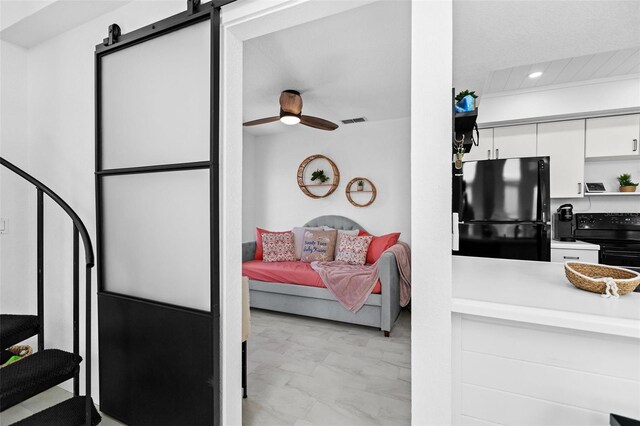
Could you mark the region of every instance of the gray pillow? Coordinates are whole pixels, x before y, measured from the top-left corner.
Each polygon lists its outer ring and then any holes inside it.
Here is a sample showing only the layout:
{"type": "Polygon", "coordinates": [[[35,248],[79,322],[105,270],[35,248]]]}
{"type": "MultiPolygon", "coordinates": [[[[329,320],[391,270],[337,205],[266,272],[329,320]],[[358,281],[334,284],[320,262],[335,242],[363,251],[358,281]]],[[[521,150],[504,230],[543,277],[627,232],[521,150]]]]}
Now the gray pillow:
{"type": "MultiPolygon", "coordinates": [[[[337,230],[337,234],[335,247],[334,254],[334,259],[337,258],[338,253],[341,239],[343,235],[356,236],[358,236],[359,233],[359,229],[349,230],[339,230],[341,229],[337,230]]],[[[321,227],[325,230],[333,230],[333,228],[326,226],[321,227]]]]}

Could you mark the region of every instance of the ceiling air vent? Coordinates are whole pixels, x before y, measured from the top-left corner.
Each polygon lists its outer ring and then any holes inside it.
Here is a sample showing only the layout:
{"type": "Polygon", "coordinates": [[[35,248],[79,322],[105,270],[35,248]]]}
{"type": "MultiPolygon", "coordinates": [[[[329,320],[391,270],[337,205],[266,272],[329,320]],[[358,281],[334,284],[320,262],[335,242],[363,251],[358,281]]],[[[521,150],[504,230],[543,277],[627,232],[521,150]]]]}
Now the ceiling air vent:
{"type": "Polygon", "coordinates": [[[367,121],[366,117],[357,117],[359,118],[355,118],[342,120],[340,121],[344,124],[348,124],[359,123],[367,121]]]}

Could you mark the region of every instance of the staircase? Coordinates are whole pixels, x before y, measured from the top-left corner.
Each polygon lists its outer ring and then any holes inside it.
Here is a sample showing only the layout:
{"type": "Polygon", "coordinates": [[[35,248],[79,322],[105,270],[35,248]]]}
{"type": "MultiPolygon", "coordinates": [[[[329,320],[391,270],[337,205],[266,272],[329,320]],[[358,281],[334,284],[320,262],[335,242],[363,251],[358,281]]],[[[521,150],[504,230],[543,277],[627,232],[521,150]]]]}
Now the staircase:
{"type": "Polygon", "coordinates": [[[101,418],[94,405],[91,396],[91,268],[95,265],[92,244],[84,224],[68,204],[46,186],[33,177],[11,163],[0,157],[0,164],[29,182],[37,188],[37,314],[0,314],[0,346],[2,363],[11,355],[6,349],[36,335],[38,344],[37,352],[0,369],[0,412],[68,380],[73,379],[74,389],[74,396],[69,399],[14,424],[22,426],[40,425],[55,426],[93,426],[100,423],[101,418]],[[73,352],[44,348],[44,231],[44,195],[48,196],[66,212],[73,224],[73,352]],[[83,242],[85,257],[86,294],[85,306],[86,344],[84,365],[86,380],[85,396],[79,396],[79,377],[80,367],[83,360],[79,353],[79,273],[81,267],[79,261],[79,248],[80,238],[83,242]]]}

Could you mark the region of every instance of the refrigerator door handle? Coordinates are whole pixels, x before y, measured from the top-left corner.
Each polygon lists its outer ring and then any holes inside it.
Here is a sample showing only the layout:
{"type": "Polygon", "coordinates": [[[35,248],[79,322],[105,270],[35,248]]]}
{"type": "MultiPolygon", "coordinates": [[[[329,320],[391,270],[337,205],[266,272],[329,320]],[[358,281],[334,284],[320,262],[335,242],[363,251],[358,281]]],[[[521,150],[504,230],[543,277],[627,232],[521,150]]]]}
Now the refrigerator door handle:
{"type": "Polygon", "coordinates": [[[459,251],[459,215],[457,212],[453,212],[455,213],[452,213],[452,251],[459,251]]]}
{"type": "Polygon", "coordinates": [[[550,240],[549,229],[546,224],[541,224],[537,226],[538,252],[538,261],[550,261],[550,240]]]}
{"type": "Polygon", "coordinates": [[[543,173],[545,168],[545,164],[543,160],[538,161],[538,184],[537,215],[537,219],[542,222],[547,222],[545,215],[546,211],[546,205],[545,200],[547,199],[545,179],[543,177],[543,173]]]}

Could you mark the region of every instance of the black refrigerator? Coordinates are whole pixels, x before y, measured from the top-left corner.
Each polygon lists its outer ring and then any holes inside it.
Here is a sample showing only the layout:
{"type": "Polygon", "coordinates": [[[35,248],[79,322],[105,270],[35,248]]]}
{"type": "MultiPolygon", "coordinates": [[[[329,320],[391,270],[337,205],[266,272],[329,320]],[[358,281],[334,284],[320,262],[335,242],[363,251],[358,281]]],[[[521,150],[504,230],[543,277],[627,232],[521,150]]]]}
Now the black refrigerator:
{"type": "Polygon", "coordinates": [[[462,169],[453,168],[453,244],[453,254],[467,256],[546,261],[550,261],[550,240],[549,157],[530,157],[526,158],[477,161],[463,163],[462,169]]]}

